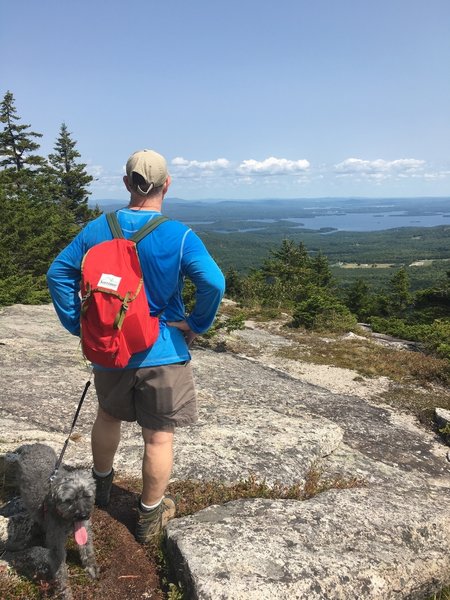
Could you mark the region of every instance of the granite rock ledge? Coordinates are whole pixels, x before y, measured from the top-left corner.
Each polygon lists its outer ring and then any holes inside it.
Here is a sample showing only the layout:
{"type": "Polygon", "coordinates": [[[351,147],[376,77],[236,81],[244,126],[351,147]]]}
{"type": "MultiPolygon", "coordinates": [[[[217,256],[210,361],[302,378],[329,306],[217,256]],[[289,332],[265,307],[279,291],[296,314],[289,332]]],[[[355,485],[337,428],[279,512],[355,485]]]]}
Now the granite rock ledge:
{"type": "MultiPolygon", "coordinates": [[[[233,482],[251,474],[268,482],[287,484],[302,480],[311,466],[320,466],[326,476],[362,477],[366,484],[362,488],[328,491],[306,501],[239,500],[222,506],[213,506],[189,517],[174,520],[169,524],[166,544],[176,576],[188,592],[188,598],[203,600],[275,599],[324,600],[329,599],[424,600],[450,582],[450,464],[445,457],[448,449],[439,437],[420,428],[412,418],[360,397],[305,383],[300,375],[285,372],[280,364],[223,353],[195,349],[192,356],[200,406],[199,424],[176,432],[174,477],[233,482]]],[[[78,340],[62,330],[51,306],[16,306],[0,310],[0,372],[3,383],[3,396],[0,413],[0,454],[13,450],[22,443],[46,440],[58,453],[66,437],[85,382],[89,375],[79,353],[78,340]]],[[[77,440],[69,444],[64,461],[82,467],[90,464],[89,432],[96,409],[95,394],[90,390],[76,426],[77,440]]],[[[125,475],[139,475],[142,448],[139,428],[126,423],[115,469],[125,475]]],[[[272,334],[256,332],[261,344],[267,342],[275,346],[285,343],[272,334]]]]}

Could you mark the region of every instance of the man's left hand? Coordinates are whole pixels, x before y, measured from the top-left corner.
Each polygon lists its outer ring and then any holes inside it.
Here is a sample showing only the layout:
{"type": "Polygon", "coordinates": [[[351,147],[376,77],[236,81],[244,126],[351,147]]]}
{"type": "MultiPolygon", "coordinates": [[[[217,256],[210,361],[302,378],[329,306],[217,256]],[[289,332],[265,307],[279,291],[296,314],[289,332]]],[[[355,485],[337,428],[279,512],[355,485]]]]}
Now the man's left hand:
{"type": "Polygon", "coordinates": [[[173,322],[167,322],[167,325],[170,326],[175,327],[183,332],[187,344],[189,348],[198,334],[194,333],[190,328],[187,322],[184,319],[183,321],[173,322]]]}

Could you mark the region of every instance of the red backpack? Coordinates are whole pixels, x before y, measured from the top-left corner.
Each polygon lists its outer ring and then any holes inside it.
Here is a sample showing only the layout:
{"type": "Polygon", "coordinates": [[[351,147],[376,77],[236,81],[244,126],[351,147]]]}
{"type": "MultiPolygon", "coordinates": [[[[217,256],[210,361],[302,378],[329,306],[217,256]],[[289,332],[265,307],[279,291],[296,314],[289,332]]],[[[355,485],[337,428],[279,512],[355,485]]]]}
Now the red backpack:
{"type": "Polygon", "coordinates": [[[81,342],[83,352],[87,359],[96,364],[112,368],[122,368],[127,365],[132,354],[142,351],[153,345],[159,334],[159,318],[151,315],[145,290],[136,244],[168,218],[161,216],[151,220],[129,239],[125,239],[115,212],[106,215],[114,239],[102,242],[89,249],[83,257],[81,269],[81,342]]]}

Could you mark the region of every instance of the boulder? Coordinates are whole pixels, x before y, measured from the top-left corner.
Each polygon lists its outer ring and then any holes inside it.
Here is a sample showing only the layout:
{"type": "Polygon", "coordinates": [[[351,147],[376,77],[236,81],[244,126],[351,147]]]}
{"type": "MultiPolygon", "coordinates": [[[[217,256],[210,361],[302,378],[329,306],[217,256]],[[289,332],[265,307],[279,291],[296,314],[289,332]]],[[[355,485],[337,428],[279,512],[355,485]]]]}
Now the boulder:
{"type": "Polygon", "coordinates": [[[450,443],[450,411],[442,408],[435,408],[434,417],[439,432],[442,438],[448,446],[450,443]]]}
{"type": "Polygon", "coordinates": [[[283,600],[287,598],[311,600],[424,600],[450,580],[450,522],[447,511],[442,511],[442,504],[450,501],[448,490],[440,495],[411,490],[399,492],[386,487],[330,491],[303,502],[291,500],[239,500],[220,506],[212,506],[192,516],[170,522],[167,531],[166,547],[175,576],[182,584],[189,599],[208,600],[283,600]]]}

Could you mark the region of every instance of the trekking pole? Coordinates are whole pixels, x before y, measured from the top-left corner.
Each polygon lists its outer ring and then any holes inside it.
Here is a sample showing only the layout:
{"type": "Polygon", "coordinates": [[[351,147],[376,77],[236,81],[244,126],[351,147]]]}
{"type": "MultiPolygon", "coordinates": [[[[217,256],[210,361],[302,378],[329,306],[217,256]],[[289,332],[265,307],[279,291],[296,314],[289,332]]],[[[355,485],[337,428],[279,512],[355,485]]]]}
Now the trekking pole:
{"type": "Polygon", "coordinates": [[[61,465],[63,458],[65,452],[67,447],[74,428],[82,405],[88,390],[91,384],[90,378],[86,383],[83,391],[73,420],[72,425],[57,462],[53,473],[50,479],[54,478],[61,465]]]}

